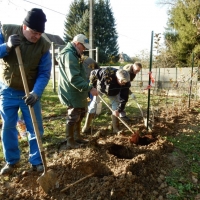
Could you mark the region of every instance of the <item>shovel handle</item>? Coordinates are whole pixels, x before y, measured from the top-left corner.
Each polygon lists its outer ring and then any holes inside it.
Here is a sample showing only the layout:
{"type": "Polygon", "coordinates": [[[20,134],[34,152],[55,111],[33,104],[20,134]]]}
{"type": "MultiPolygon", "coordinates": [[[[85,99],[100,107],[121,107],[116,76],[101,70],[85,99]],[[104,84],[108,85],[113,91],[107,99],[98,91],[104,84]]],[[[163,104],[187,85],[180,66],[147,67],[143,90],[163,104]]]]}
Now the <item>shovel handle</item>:
{"type": "MultiPolygon", "coordinates": [[[[130,131],[134,134],[136,133],[128,126],[129,125],[125,123],[121,118],[117,116],[117,117],[130,131]]],[[[98,96],[110,110],[113,112],[112,108],[108,105],[104,99],[99,95],[98,96]]]]}
{"type": "MultiPolygon", "coordinates": [[[[47,168],[45,155],[41,139],[37,122],[35,114],[33,107],[32,108],[29,104],[29,109],[33,125],[36,136],[36,141],[37,139],[38,146],[42,160],[44,167],[44,171],[47,171],[47,168]]],[[[25,73],[22,59],[21,54],[21,52],[19,47],[18,45],[15,49],[19,65],[19,67],[22,79],[25,92],[26,96],[30,95],[29,94],[29,90],[25,73]]]]}
{"type": "Polygon", "coordinates": [[[76,184],[77,184],[86,179],[94,175],[96,173],[92,173],[86,176],[71,184],[65,188],[60,191],[63,192],[65,191],[76,184]]]}

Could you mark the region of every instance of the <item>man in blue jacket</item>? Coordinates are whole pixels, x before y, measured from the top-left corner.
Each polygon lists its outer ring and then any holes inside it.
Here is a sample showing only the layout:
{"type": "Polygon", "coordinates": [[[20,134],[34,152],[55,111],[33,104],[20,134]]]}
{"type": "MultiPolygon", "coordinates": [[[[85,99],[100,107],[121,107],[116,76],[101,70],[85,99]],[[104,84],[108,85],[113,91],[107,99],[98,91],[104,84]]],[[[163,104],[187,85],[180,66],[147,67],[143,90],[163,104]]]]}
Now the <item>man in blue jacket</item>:
{"type": "Polygon", "coordinates": [[[51,68],[51,56],[49,51],[50,45],[42,36],[45,28],[46,16],[41,9],[33,8],[27,14],[23,22],[23,25],[3,24],[0,31],[0,96],[1,94],[0,103],[0,112],[3,124],[1,134],[4,157],[5,157],[6,165],[1,170],[0,175],[11,174],[15,168],[19,166],[20,156],[20,150],[18,144],[18,132],[16,128],[18,117],[18,110],[21,109],[27,129],[30,150],[29,155],[29,161],[32,165],[32,169],[39,172],[43,172],[43,167],[41,158],[37,143],[35,134],[28,106],[32,106],[35,112],[39,130],[42,137],[44,131],[43,128],[41,111],[40,98],[50,78],[51,68]],[[30,93],[26,97],[15,49],[18,45],[22,55],[22,59],[30,93]]]}

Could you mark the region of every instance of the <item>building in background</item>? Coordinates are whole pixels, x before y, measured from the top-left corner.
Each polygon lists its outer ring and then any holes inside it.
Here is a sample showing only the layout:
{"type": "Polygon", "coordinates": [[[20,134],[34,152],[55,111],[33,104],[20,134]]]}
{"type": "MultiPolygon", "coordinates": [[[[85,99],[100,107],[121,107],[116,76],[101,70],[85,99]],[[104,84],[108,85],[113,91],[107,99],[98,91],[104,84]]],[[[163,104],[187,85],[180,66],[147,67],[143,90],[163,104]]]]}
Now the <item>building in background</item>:
{"type": "Polygon", "coordinates": [[[127,62],[132,62],[132,59],[126,54],[122,52],[122,53],[119,54],[119,61],[120,63],[127,62]]]}

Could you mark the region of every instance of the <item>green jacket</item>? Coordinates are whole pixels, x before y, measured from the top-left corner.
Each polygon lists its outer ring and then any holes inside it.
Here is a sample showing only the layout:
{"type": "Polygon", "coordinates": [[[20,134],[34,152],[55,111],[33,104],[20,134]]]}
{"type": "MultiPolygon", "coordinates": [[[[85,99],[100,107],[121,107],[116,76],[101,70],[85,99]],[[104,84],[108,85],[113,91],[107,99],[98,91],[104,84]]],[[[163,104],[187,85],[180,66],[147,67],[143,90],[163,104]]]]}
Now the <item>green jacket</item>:
{"type": "Polygon", "coordinates": [[[82,60],[80,58],[76,49],[73,45],[73,44],[69,42],[66,47],[62,50],[58,56],[57,60],[59,65],[59,72],[58,91],[58,95],[61,103],[68,106],[68,107],[75,108],[86,108],[88,104],[87,100],[88,94],[92,87],[87,79],[85,69],[82,64],[82,60]]]}

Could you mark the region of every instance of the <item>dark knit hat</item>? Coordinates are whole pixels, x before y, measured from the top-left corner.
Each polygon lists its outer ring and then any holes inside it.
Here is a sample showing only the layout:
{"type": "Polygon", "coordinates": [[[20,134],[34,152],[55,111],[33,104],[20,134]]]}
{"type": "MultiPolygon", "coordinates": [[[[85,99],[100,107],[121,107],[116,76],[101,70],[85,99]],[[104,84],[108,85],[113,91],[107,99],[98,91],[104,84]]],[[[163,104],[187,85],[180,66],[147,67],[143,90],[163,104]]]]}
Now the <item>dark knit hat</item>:
{"type": "Polygon", "coordinates": [[[38,32],[43,33],[45,29],[45,22],[47,21],[46,16],[43,11],[43,10],[38,8],[34,8],[30,10],[27,15],[23,22],[23,24],[30,28],[31,29],[38,32]]]}

